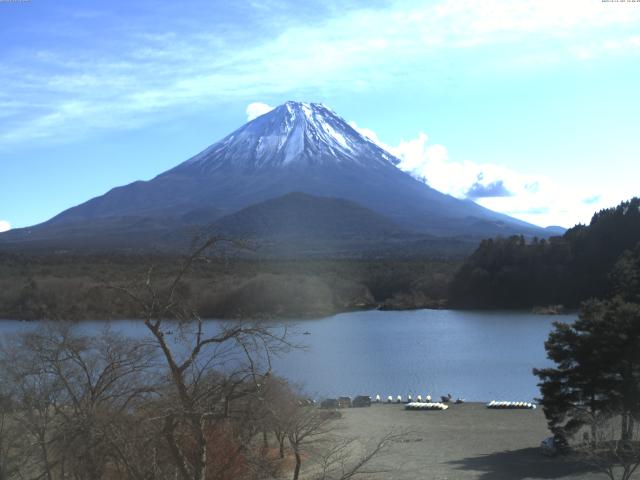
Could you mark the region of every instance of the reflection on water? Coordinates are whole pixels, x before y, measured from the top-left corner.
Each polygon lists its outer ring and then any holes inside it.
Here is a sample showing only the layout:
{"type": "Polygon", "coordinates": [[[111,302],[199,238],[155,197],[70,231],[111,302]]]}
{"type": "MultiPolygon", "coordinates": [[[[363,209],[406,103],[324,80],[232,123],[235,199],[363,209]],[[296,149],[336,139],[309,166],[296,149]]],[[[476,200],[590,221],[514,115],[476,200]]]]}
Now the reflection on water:
{"type": "MultiPolygon", "coordinates": [[[[442,310],[419,310],[415,311],[370,311],[346,313],[320,319],[297,322],[295,340],[308,346],[305,351],[294,351],[274,360],[275,372],[303,385],[310,394],[316,397],[365,394],[386,396],[428,394],[436,398],[447,393],[471,400],[530,400],[539,395],[536,378],[531,373],[532,368],[548,365],[543,345],[554,321],[572,322],[576,316],[547,316],[516,312],[485,312],[442,310]]],[[[146,330],[140,321],[117,321],[112,327],[134,337],[147,336],[146,330]]],[[[38,327],[38,323],[0,321],[0,335],[38,327]]],[[[103,328],[103,322],[86,322],[81,325],[84,331],[95,332],[103,328]]]]}

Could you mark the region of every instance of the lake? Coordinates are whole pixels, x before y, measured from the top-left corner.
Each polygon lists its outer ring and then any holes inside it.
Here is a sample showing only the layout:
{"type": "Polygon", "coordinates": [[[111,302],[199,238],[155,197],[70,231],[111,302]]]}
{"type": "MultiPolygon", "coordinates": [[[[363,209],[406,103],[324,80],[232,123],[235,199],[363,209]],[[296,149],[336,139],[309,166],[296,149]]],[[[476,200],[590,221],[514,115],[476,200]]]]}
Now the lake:
{"type": "MultiPolygon", "coordinates": [[[[394,311],[372,311],[343,313],[325,318],[295,322],[296,341],[309,347],[304,351],[294,351],[274,360],[275,372],[303,385],[306,391],[315,398],[344,395],[352,396],[362,394],[387,396],[429,394],[436,398],[447,393],[473,401],[506,400],[529,401],[538,396],[537,378],[532,375],[532,368],[550,365],[543,346],[554,321],[573,322],[576,315],[537,315],[525,312],[432,310],[394,311]]],[[[139,321],[116,321],[113,328],[131,336],[146,335],[144,327],[139,321]]],[[[31,328],[37,328],[37,323],[0,320],[0,335],[31,328]]],[[[99,331],[104,322],[84,322],[81,327],[89,331],[99,331]]]]}

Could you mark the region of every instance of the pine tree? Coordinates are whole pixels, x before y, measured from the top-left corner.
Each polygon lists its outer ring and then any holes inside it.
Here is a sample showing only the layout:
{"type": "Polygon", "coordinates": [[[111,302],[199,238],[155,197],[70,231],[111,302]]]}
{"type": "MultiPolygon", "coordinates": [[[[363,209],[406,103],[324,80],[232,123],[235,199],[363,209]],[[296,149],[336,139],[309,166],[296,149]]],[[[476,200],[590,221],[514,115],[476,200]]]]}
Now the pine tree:
{"type": "Polygon", "coordinates": [[[583,426],[593,424],[592,420],[599,414],[620,415],[622,440],[630,438],[635,422],[640,416],[640,306],[617,297],[609,301],[591,301],[584,303],[579,318],[573,325],[557,323],[545,346],[549,358],[556,363],[556,367],[533,370],[541,381],[542,404],[551,430],[555,433],[564,433],[571,436],[583,426]]]}

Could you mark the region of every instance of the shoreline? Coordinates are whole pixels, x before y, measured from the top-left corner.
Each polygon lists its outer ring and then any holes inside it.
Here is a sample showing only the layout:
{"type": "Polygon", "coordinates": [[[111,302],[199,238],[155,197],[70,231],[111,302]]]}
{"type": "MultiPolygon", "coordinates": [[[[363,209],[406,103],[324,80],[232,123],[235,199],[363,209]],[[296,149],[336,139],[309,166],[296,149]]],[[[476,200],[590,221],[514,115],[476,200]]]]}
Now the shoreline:
{"type": "MultiPolygon", "coordinates": [[[[437,311],[443,310],[465,312],[499,313],[530,314],[543,317],[547,316],[560,317],[578,314],[578,309],[567,309],[561,312],[541,311],[534,311],[537,309],[524,309],[511,308],[507,309],[489,308],[457,308],[451,305],[434,307],[430,306],[418,306],[414,308],[386,308],[381,304],[372,307],[352,308],[320,312],[294,313],[277,316],[269,315],[242,318],[234,317],[212,317],[203,318],[204,321],[227,321],[250,322],[276,322],[307,321],[319,320],[341,314],[376,311],[387,312],[411,312],[424,310],[437,311]]],[[[126,316],[110,317],[74,318],[50,319],[46,318],[6,317],[0,316],[0,322],[15,321],[23,322],[62,321],[76,322],[143,321],[143,318],[126,316]]],[[[165,318],[166,321],[174,321],[169,318],[165,318]]]]}

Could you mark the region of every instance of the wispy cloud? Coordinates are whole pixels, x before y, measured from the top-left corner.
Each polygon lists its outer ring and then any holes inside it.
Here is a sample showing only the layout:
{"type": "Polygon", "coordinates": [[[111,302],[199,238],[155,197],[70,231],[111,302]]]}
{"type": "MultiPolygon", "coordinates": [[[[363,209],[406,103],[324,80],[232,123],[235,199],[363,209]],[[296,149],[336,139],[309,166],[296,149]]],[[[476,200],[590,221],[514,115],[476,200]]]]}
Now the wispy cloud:
{"type": "Polygon", "coordinates": [[[601,199],[601,195],[594,195],[583,199],[582,202],[587,205],[593,205],[598,203],[601,199]]]}
{"type": "Polygon", "coordinates": [[[250,121],[260,116],[269,112],[275,108],[263,102],[252,102],[247,106],[246,111],[247,117],[247,121],[250,121]]]}
{"type": "Polygon", "coordinates": [[[10,104],[11,116],[0,115],[0,147],[46,138],[62,139],[96,130],[130,128],[157,120],[159,115],[202,108],[235,98],[251,98],[319,91],[359,91],[399,82],[409,72],[417,77],[434,78],[433,64],[472,49],[481,54],[486,46],[509,46],[497,61],[493,56],[488,64],[499,62],[501,67],[518,68],[518,62],[555,63],[568,59],[590,59],[610,51],[634,55],[640,50],[638,37],[628,32],[640,19],[638,5],[578,0],[524,0],[517,2],[461,0],[445,0],[426,6],[420,1],[398,1],[380,8],[352,7],[346,10],[329,1],[320,15],[306,16],[287,2],[279,2],[270,13],[257,4],[240,4],[245,14],[234,22],[221,16],[198,15],[199,9],[165,30],[153,29],[143,15],[124,21],[112,12],[99,11],[75,12],[87,21],[111,22],[103,43],[87,26],[81,28],[65,22],[65,30],[50,24],[42,35],[51,36],[51,44],[25,44],[6,50],[0,73],[0,104],[10,104]],[[254,28],[245,27],[252,18],[254,28]]]}
{"type": "Polygon", "coordinates": [[[11,228],[11,223],[5,220],[0,220],[0,233],[3,232],[9,231],[11,228]]]}

